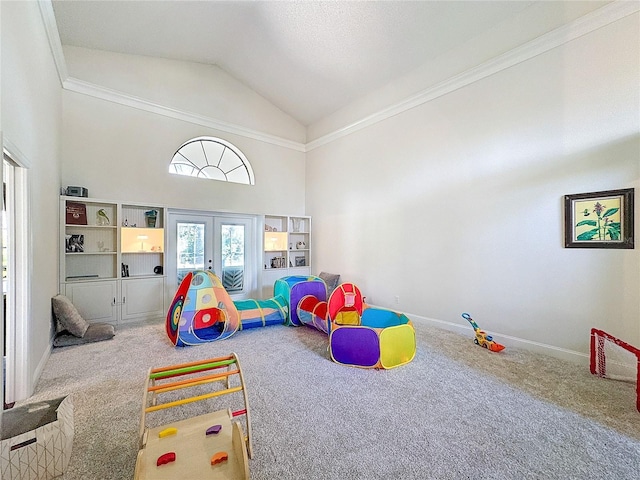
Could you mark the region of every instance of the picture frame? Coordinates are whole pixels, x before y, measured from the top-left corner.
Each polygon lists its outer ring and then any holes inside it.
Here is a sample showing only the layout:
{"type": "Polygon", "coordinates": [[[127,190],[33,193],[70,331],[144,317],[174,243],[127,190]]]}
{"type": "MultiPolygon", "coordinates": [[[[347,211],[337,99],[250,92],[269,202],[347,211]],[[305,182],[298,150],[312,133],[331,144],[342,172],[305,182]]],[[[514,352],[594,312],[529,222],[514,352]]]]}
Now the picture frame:
{"type": "Polygon", "coordinates": [[[65,235],[65,253],[84,253],[84,235],[65,235]]]}
{"type": "Polygon", "coordinates": [[[564,195],[564,212],[565,248],[597,248],[634,249],[634,188],[623,189],[576,194],[564,195]]]}
{"type": "Polygon", "coordinates": [[[302,256],[296,256],[295,259],[295,266],[298,267],[302,267],[306,266],[306,257],[302,256]]]}
{"type": "Polygon", "coordinates": [[[87,219],[86,204],[75,202],[66,202],[66,216],[65,220],[67,225],[87,225],[87,219]]]}

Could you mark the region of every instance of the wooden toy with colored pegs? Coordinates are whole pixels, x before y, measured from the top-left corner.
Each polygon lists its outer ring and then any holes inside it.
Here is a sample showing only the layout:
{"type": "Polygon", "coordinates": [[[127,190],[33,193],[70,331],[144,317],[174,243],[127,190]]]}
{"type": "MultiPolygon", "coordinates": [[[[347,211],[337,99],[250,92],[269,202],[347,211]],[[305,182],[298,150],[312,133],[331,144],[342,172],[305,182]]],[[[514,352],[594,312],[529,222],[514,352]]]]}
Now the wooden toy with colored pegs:
{"type": "Polygon", "coordinates": [[[150,370],[145,383],[140,429],[140,444],[134,476],[134,480],[155,479],[203,480],[208,479],[249,479],[248,458],[252,458],[251,427],[247,394],[244,379],[238,358],[234,353],[228,356],[159,368],[150,370]],[[151,428],[147,427],[148,413],[181,406],[194,402],[241,393],[243,408],[233,411],[229,408],[177,421],[170,424],[151,428]],[[199,394],[162,403],[158,403],[159,395],[198,386],[199,394]],[[236,421],[235,417],[244,417],[244,428],[236,421]],[[206,387],[206,393],[199,392],[206,387]],[[184,377],[180,381],[175,377],[184,377]]]}

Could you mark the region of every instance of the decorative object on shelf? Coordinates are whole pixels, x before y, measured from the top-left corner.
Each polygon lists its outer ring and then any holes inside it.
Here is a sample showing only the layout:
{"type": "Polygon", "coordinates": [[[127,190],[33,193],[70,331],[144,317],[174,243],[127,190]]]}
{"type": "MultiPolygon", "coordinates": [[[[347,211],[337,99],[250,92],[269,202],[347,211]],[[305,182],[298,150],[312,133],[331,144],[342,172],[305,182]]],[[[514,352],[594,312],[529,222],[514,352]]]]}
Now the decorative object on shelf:
{"type": "Polygon", "coordinates": [[[96,214],[96,225],[101,226],[108,226],[110,225],[110,221],[105,210],[106,209],[99,209],[96,214]]]}
{"type": "Polygon", "coordinates": [[[264,249],[267,251],[285,251],[287,248],[287,236],[286,232],[265,232],[264,237],[264,249]]]}
{"type": "Polygon", "coordinates": [[[155,228],[157,219],[158,211],[156,210],[151,210],[149,211],[144,212],[147,229],[148,228],[155,228]]]}
{"type": "Polygon", "coordinates": [[[66,252],[71,253],[75,253],[84,252],[84,235],[65,235],[66,244],[65,247],[66,252]]]}
{"type": "Polygon", "coordinates": [[[157,266],[155,266],[153,271],[154,271],[155,274],[163,274],[163,267],[159,265],[157,266]]]}
{"type": "Polygon", "coordinates": [[[87,221],[86,206],[84,203],[70,202],[66,202],[66,223],[73,225],[87,225],[87,221]]]}
{"type": "Polygon", "coordinates": [[[121,277],[129,277],[129,265],[127,264],[122,263],[121,266],[121,277]]]}
{"type": "Polygon", "coordinates": [[[286,261],[284,257],[274,257],[273,259],[272,257],[270,264],[271,264],[271,268],[285,268],[286,264],[286,261]]]}
{"type": "Polygon", "coordinates": [[[139,235],[138,234],[137,239],[141,241],[140,251],[145,251],[144,248],[144,241],[148,239],[148,236],[146,235],[139,235]]]}
{"type": "Polygon", "coordinates": [[[76,186],[68,186],[65,191],[66,196],[84,197],[88,197],[88,189],[84,187],[76,186]]]}
{"type": "Polygon", "coordinates": [[[306,258],[303,256],[296,256],[295,259],[295,266],[298,267],[306,266],[306,258]]]}
{"type": "Polygon", "coordinates": [[[564,196],[565,224],[565,248],[603,248],[634,249],[634,188],[568,195],[564,196]]]}
{"type": "Polygon", "coordinates": [[[265,231],[268,232],[276,232],[279,230],[275,227],[273,227],[269,225],[265,225],[265,231]]]}
{"type": "Polygon", "coordinates": [[[296,233],[300,232],[301,219],[299,218],[294,218],[296,217],[292,218],[291,217],[292,225],[292,232],[296,233]]]}
{"type": "Polygon", "coordinates": [[[306,243],[304,241],[300,241],[296,243],[296,249],[305,249],[306,247],[306,243]]]}

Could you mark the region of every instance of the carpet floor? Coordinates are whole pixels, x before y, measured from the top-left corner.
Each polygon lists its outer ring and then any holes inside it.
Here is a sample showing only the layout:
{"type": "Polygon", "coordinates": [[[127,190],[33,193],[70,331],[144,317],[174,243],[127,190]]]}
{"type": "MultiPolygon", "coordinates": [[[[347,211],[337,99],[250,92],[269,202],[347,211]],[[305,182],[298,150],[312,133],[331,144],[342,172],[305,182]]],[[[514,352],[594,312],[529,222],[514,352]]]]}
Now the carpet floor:
{"type": "MultiPolygon", "coordinates": [[[[629,383],[606,380],[590,375],[588,368],[515,348],[494,354],[473,344],[471,331],[468,337],[419,323],[416,327],[418,350],[411,364],[387,371],[356,369],[335,364],[328,358],[326,334],[304,327],[275,326],[239,332],[228,340],[184,348],[172,347],[161,323],[121,326],[112,341],[55,349],[46,365],[32,398],[23,403],[71,395],[74,407],[75,436],[70,462],[64,480],[120,480],[134,477],[143,387],[147,369],[237,353],[243,367],[251,411],[254,458],[248,462],[253,480],[260,479],[558,479],[640,479],[640,414],[635,408],[635,386],[629,383]]],[[[182,417],[198,414],[201,408],[226,409],[222,398],[183,407],[182,417]]]]}

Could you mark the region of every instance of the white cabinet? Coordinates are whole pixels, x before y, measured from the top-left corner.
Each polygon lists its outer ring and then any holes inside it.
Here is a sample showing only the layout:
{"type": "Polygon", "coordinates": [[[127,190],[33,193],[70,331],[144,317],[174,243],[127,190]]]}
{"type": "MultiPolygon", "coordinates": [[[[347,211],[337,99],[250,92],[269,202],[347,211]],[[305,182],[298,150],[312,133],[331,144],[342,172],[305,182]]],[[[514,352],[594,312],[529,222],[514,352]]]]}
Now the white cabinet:
{"type": "Polygon", "coordinates": [[[264,222],[262,289],[262,297],[271,297],[273,290],[273,286],[276,280],[285,276],[296,275],[311,275],[311,216],[295,216],[265,215],[264,222]]]}
{"type": "Polygon", "coordinates": [[[164,290],[164,277],[152,278],[123,279],[121,283],[122,289],[122,305],[121,318],[122,322],[157,317],[163,317],[165,313],[164,308],[163,294],[164,290]]]}
{"type": "Polygon", "coordinates": [[[60,289],[74,304],[87,321],[117,323],[124,321],[164,318],[164,253],[165,235],[164,226],[165,208],[140,204],[123,203],[89,198],[62,196],[60,204],[60,241],[61,245],[60,264],[60,289]]]}
{"type": "Polygon", "coordinates": [[[89,322],[105,322],[113,324],[117,324],[119,319],[119,307],[116,302],[119,297],[116,280],[106,280],[102,281],[82,282],[67,283],[65,288],[64,293],[74,305],[82,316],[89,322]]]}

